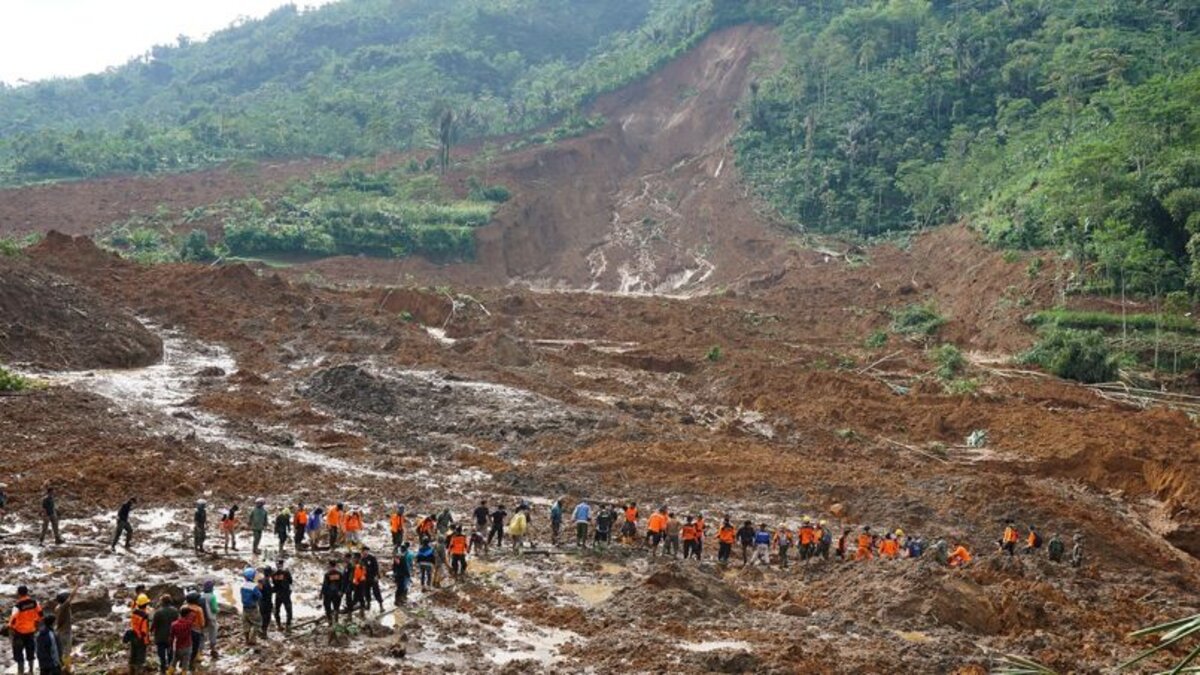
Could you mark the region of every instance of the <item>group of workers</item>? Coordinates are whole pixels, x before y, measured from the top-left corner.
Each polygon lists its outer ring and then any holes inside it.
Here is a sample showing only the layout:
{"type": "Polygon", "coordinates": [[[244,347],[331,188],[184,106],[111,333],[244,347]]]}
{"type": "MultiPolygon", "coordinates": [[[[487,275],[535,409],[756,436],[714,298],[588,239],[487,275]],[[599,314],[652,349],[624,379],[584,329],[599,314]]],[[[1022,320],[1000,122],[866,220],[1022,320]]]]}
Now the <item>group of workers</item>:
{"type": "MultiPolygon", "coordinates": [[[[254,555],[261,553],[263,534],[270,528],[278,539],[279,555],[274,565],[247,568],[241,573],[242,636],[248,646],[267,635],[273,617],[279,630],[292,631],[292,575],[283,556],[290,541],[296,551],[342,551],[341,557],[330,560],[317,593],[329,625],[337,624],[341,616],[369,610],[373,601],[383,609],[380,562],[363,540],[363,510],[343,504],[308,509],[303,504],[278,509],[273,518],[260,497],[247,517],[254,555]]],[[[877,533],[868,526],[837,531],[826,521],[804,516],[797,527],[742,521],[740,527],[726,514],[714,529],[717,564],[729,565],[736,551],[743,566],[778,564],[780,568],[833,558],[844,561],[932,557],[939,564],[957,568],[971,563],[973,554],[960,542],[952,548],[941,538],[928,545],[923,538],[899,529],[877,533]]],[[[504,506],[481,500],[472,512],[470,524],[458,523],[448,508],[422,517],[408,514],[401,504],[388,513],[395,606],[404,606],[415,577],[424,589],[439,587],[446,573],[458,580],[466,574],[468,554],[486,555],[492,546],[503,547],[505,534],[518,554],[528,545],[534,509],[522,499],[510,513],[504,506]]],[[[561,499],[548,509],[549,544],[560,547],[564,522],[570,518],[576,548],[606,549],[613,541],[646,549],[650,555],[702,560],[710,526],[702,513],[679,516],[663,505],[650,513],[640,534],[642,515],[636,503],[591,505],[586,501],[577,502],[568,514],[561,499]]],[[[141,586],[137,588],[124,641],[129,645],[131,671],[144,669],[149,645],[156,646],[161,672],[191,673],[207,644],[211,658],[217,658],[217,598],[212,580],[186,591],[181,603],[167,594],[154,605],[141,586]]],[[[60,594],[53,611],[44,611],[22,586],[7,626],[20,673],[32,672],[35,659],[43,673],[70,671],[70,595],[60,594]]],[[[1001,554],[1037,554],[1045,545],[1050,561],[1063,562],[1066,546],[1056,533],[1047,543],[1032,524],[1023,538],[1010,519],[997,543],[1001,554]]],[[[193,514],[193,547],[198,552],[207,552],[208,507],[205,499],[197,500],[193,514]]],[[[224,550],[237,550],[238,506],[221,509],[219,524],[224,550]]],[[[54,491],[49,488],[42,500],[41,542],[50,532],[61,543],[54,491]]],[[[138,500],[133,496],[120,506],[111,550],[124,534],[127,548],[133,531],[129,515],[138,500]]],[[[1076,533],[1069,563],[1078,568],[1083,559],[1082,538],[1076,533]]]]}

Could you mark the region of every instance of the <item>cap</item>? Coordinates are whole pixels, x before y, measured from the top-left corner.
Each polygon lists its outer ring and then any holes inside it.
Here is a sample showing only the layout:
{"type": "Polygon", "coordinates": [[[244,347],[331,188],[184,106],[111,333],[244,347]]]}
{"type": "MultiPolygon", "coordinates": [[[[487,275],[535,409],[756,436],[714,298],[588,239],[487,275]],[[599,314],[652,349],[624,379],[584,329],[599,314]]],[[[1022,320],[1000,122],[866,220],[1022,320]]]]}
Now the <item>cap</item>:
{"type": "Polygon", "coordinates": [[[248,566],[243,572],[243,577],[249,581],[253,581],[256,575],[256,570],[248,566]]]}

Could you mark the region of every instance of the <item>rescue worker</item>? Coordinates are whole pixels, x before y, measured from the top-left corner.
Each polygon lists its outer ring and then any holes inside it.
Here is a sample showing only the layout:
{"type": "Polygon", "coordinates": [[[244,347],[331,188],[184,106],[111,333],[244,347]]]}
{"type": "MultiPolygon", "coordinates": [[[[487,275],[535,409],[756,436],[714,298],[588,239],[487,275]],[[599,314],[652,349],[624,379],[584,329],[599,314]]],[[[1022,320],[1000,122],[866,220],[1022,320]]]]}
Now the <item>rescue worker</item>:
{"type": "Polygon", "coordinates": [[[227,509],[222,511],[219,527],[221,531],[224,551],[227,555],[231,549],[236,552],[236,538],[237,520],[236,513],[238,508],[236,504],[227,509]]]}
{"type": "Polygon", "coordinates": [[[269,630],[274,604],[274,589],[272,581],[274,569],[268,565],[261,569],[258,578],[258,585],[261,595],[259,602],[260,632],[261,637],[266,638],[269,630]]]}
{"type": "Polygon", "coordinates": [[[368,605],[367,586],[367,574],[366,567],[363,563],[361,553],[355,552],[353,555],[353,561],[351,583],[352,587],[350,605],[346,611],[351,614],[357,606],[361,615],[365,614],[368,605]]]}
{"type": "Polygon", "coordinates": [[[342,600],[343,574],[336,560],[331,560],[322,580],[322,584],[319,593],[319,597],[322,602],[326,620],[332,626],[337,624],[342,600]]]}
{"type": "Polygon", "coordinates": [[[307,516],[307,522],[304,529],[306,537],[309,543],[310,549],[314,551],[318,550],[321,535],[326,523],[324,509],[318,506],[313,509],[307,516]]]}
{"type": "Polygon", "coordinates": [[[699,560],[699,554],[696,548],[697,533],[693,517],[689,515],[685,519],[684,525],[681,529],[681,535],[684,561],[688,559],[693,555],[699,560]]]}
{"type": "Polygon", "coordinates": [[[864,526],[858,536],[855,557],[855,561],[869,560],[873,558],[873,538],[870,532],[870,526],[864,526]]]}
{"type": "Polygon", "coordinates": [[[293,611],[291,598],[293,581],[292,573],[285,567],[285,560],[281,558],[276,561],[275,569],[271,577],[271,582],[274,593],[274,601],[273,614],[277,628],[282,628],[290,634],[293,618],[293,611]],[[281,619],[286,610],[286,623],[281,619]]]}
{"type": "Polygon", "coordinates": [[[342,520],[344,516],[344,505],[340,502],[326,510],[325,522],[329,532],[329,550],[335,551],[340,539],[340,529],[342,526],[342,520]]]}
{"type": "Polygon", "coordinates": [[[295,550],[297,553],[301,551],[304,541],[307,528],[308,518],[308,514],[303,504],[299,503],[293,516],[292,521],[292,527],[295,550]]]}
{"type": "Polygon", "coordinates": [[[1042,545],[1042,538],[1033,525],[1029,525],[1029,531],[1023,551],[1026,554],[1035,554],[1042,545]]]}
{"type": "Polygon", "coordinates": [[[1002,535],[1001,544],[1001,550],[1005,552],[1010,556],[1014,555],[1017,542],[1019,538],[1017,531],[1012,520],[1008,520],[1002,535]]]}
{"type": "Polygon", "coordinates": [[[349,614],[353,609],[355,602],[354,587],[353,583],[356,563],[351,553],[345,553],[343,560],[342,591],[343,604],[345,613],[349,614]]]}
{"type": "Polygon", "coordinates": [[[131,538],[133,529],[129,521],[131,512],[137,502],[137,496],[130,498],[122,504],[117,513],[117,520],[115,532],[110,547],[110,551],[114,552],[117,544],[122,534],[126,537],[124,546],[127,550],[131,548],[131,538]]]}
{"type": "Polygon", "coordinates": [[[205,618],[204,637],[209,649],[210,658],[214,661],[218,658],[217,640],[219,633],[218,623],[220,607],[213,580],[208,580],[204,583],[200,601],[205,611],[205,618]]]}
{"type": "Polygon", "coordinates": [[[583,548],[586,546],[591,518],[591,508],[587,501],[583,500],[578,503],[574,508],[572,517],[575,527],[576,542],[577,548],[583,548]]]}
{"type": "Polygon", "coordinates": [[[434,514],[429,514],[424,519],[420,519],[417,529],[417,534],[422,538],[433,540],[436,534],[436,520],[434,514]]]}
{"type": "Polygon", "coordinates": [[[364,590],[364,595],[366,602],[366,608],[369,610],[371,606],[371,599],[374,598],[381,610],[383,610],[383,603],[380,582],[380,569],[377,557],[371,552],[369,547],[363,545],[362,550],[362,563],[366,572],[366,586],[364,590]]]}
{"type": "Polygon", "coordinates": [[[73,611],[71,605],[76,595],[78,588],[77,586],[70,591],[63,591],[56,596],[53,614],[55,618],[54,627],[60,649],[61,659],[61,668],[63,673],[70,673],[72,664],[71,653],[73,646],[73,611]]]}
{"type": "Polygon", "coordinates": [[[682,523],[673,513],[668,513],[666,527],[664,533],[664,553],[676,558],[679,556],[680,551],[682,523]]]}
{"type": "Polygon", "coordinates": [[[487,535],[491,511],[488,506],[486,498],[479,503],[472,513],[476,531],[482,532],[487,535]]]}
{"type": "Polygon", "coordinates": [[[438,516],[436,520],[437,529],[437,533],[442,536],[446,536],[450,531],[455,522],[453,517],[449,508],[445,508],[438,516]]]}
{"type": "Polygon", "coordinates": [[[892,533],[888,533],[880,543],[879,550],[881,558],[896,559],[899,555],[899,545],[895,537],[892,533]]]}
{"type": "Polygon", "coordinates": [[[1048,553],[1049,559],[1053,562],[1059,563],[1062,562],[1065,551],[1065,546],[1058,533],[1055,533],[1049,541],[1048,544],[1048,553]]]}
{"type": "Polygon", "coordinates": [[[694,521],[696,529],[696,538],[694,547],[695,557],[699,560],[702,556],[704,540],[706,536],[706,524],[703,513],[698,513],[694,521]]]}
{"type": "Polygon", "coordinates": [[[941,565],[949,565],[949,555],[948,546],[944,539],[939,538],[934,542],[932,549],[934,560],[941,565]]]}
{"type": "Polygon", "coordinates": [[[389,515],[389,530],[393,548],[398,547],[403,543],[405,531],[406,522],[403,505],[397,505],[395,510],[389,515]]]}
{"type": "Polygon", "coordinates": [[[345,534],[346,544],[348,549],[361,549],[362,545],[362,540],[363,518],[361,512],[357,509],[352,509],[348,515],[344,518],[343,527],[345,534]]]}
{"type": "Polygon", "coordinates": [[[838,559],[845,561],[847,559],[847,551],[848,541],[851,531],[849,528],[845,528],[839,538],[837,543],[836,552],[838,559]]]}
{"type": "Polygon", "coordinates": [[[1075,533],[1073,536],[1074,545],[1071,554],[1071,565],[1075,568],[1079,568],[1082,566],[1083,558],[1083,536],[1079,533],[1075,533]]]}
{"type": "Polygon", "coordinates": [[[816,534],[811,520],[808,516],[804,516],[797,535],[799,546],[799,554],[800,560],[806,562],[814,556],[816,548],[816,534]]]}
{"type": "Polygon", "coordinates": [[[972,557],[965,545],[960,543],[955,549],[948,559],[948,563],[950,567],[962,567],[971,562],[972,557]]]}
{"type": "Polygon", "coordinates": [[[757,565],[769,566],[770,556],[770,549],[773,538],[765,523],[761,523],[758,529],[755,533],[753,542],[755,551],[754,562],[757,565]]]}
{"type": "Polygon", "coordinates": [[[261,630],[262,619],[259,608],[263,595],[262,587],[256,580],[257,573],[255,569],[247,567],[242,574],[244,581],[240,589],[240,595],[242,607],[242,636],[248,646],[254,646],[261,630]]]}
{"type": "Polygon", "coordinates": [[[204,552],[204,546],[207,534],[207,504],[206,500],[201,498],[196,501],[193,519],[193,547],[196,552],[204,552]]]}
{"type": "Polygon", "coordinates": [[[563,516],[563,509],[562,499],[557,499],[552,505],[550,509],[551,545],[557,547],[559,544],[559,538],[561,531],[563,516]]]}
{"type": "Polygon", "coordinates": [[[185,609],[190,611],[189,619],[191,624],[191,646],[189,662],[189,669],[194,672],[200,660],[204,642],[204,636],[208,620],[208,613],[204,606],[201,594],[191,589],[185,596],[185,603],[181,609],[181,615],[185,609]]]}
{"type": "Polygon", "coordinates": [[[290,534],[292,523],[292,514],[291,514],[286,507],[280,509],[275,518],[274,525],[274,531],[278,539],[279,555],[282,555],[290,534]]]}
{"type": "Polygon", "coordinates": [[[8,499],[7,491],[8,487],[6,483],[0,482],[0,520],[2,520],[6,514],[7,503],[8,499]]]}
{"type": "Polygon", "coordinates": [[[145,669],[147,648],[151,641],[149,605],[151,601],[149,597],[143,593],[137,596],[134,602],[134,607],[131,612],[129,633],[128,635],[130,647],[129,664],[131,673],[141,672],[145,669]]]}
{"type": "Polygon", "coordinates": [[[658,511],[652,512],[648,520],[646,531],[646,538],[645,543],[650,547],[652,556],[658,556],[658,548],[663,540],[667,521],[667,510],[664,505],[658,511]]]}
{"type": "Polygon", "coordinates": [[[403,542],[396,550],[393,560],[392,571],[393,579],[396,584],[396,591],[393,605],[400,607],[406,604],[413,571],[413,559],[408,542],[403,542]]]}
{"type": "Polygon", "coordinates": [[[39,540],[39,546],[44,545],[44,540],[48,532],[52,529],[55,543],[59,545],[63,544],[63,540],[60,534],[59,527],[59,513],[57,509],[55,491],[53,487],[47,487],[42,502],[42,519],[39,540]]]}
{"type": "Polygon", "coordinates": [[[922,556],[925,549],[925,543],[922,537],[916,536],[907,540],[906,552],[909,558],[918,558],[922,556]]]}
{"type": "Polygon", "coordinates": [[[602,506],[596,517],[595,528],[595,532],[593,536],[593,549],[606,549],[611,542],[611,533],[614,526],[617,521],[618,516],[614,507],[611,504],[602,506]]]}
{"type": "Polygon", "coordinates": [[[171,643],[171,626],[181,615],[175,605],[175,601],[168,595],[162,595],[159,600],[156,608],[150,618],[150,630],[156,649],[160,674],[165,674],[172,663],[171,643]]]}
{"type": "Polygon", "coordinates": [[[789,566],[788,554],[794,542],[794,537],[792,531],[788,528],[786,524],[781,524],[775,532],[773,542],[778,554],[781,568],[785,569],[789,566]]]}
{"type": "Polygon", "coordinates": [[[26,671],[26,664],[28,664],[28,673],[33,673],[36,650],[36,636],[43,613],[40,604],[29,595],[28,587],[22,585],[17,588],[17,600],[10,614],[7,625],[14,659],[18,666],[18,672],[23,675],[26,671]]]}
{"type": "Polygon", "coordinates": [[[751,521],[745,520],[743,524],[737,531],[737,538],[741,551],[744,566],[749,565],[749,554],[754,545],[756,532],[751,521]]]}
{"type": "Polygon", "coordinates": [[[816,547],[814,557],[819,557],[826,560],[829,558],[832,541],[832,533],[825,520],[820,520],[814,531],[815,543],[816,547]]]}
{"type": "Polygon", "coordinates": [[[717,534],[718,542],[718,562],[726,566],[729,562],[734,542],[737,536],[737,531],[732,525],[728,517],[725,518],[722,525],[719,529],[717,534]]]}
{"type": "Polygon", "coordinates": [[[268,524],[269,518],[269,514],[265,506],[266,500],[262,498],[255,499],[255,505],[248,517],[248,524],[252,531],[252,551],[254,555],[259,555],[260,551],[260,545],[263,533],[268,524]]]}
{"type": "Polygon", "coordinates": [[[626,545],[630,545],[637,541],[637,524],[639,513],[636,502],[632,502],[624,508],[624,522],[622,526],[621,535],[626,545]]]}
{"type": "Polygon", "coordinates": [[[430,541],[424,538],[416,555],[416,560],[419,570],[422,591],[425,591],[432,586],[433,580],[433,572],[435,561],[435,554],[430,541]]]}
{"type": "Polygon", "coordinates": [[[515,513],[509,523],[507,531],[512,540],[514,552],[520,554],[523,541],[528,529],[528,522],[526,512],[522,510],[515,513]]]}
{"type": "Polygon", "coordinates": [[[447,546],[451,561],[451,571],[452,575],[456,580],[460,580],[465,574],[467,567],[467,551],[469,542],[467,538],[463,533],[461,525],[456,525],[453,532],[447,540],[447,546]]]}
{"type": "Polygon", "coordinates": [[[183,673],[191,671],[191,659],[193,647],[193,611],[185,606],[180,612],[178,617],[171,625],[169,630],[171,657],[171,666],[174,673],[183,673]]]}
{"type": "Polygon", "coordinates": [[[42,619],[35,640],[35,651],[39,672],[44,675],[61,675],[64,671],[64,653],[59,636],[55,630],[56,618],[54,614],[45,614],[42,619]]]}

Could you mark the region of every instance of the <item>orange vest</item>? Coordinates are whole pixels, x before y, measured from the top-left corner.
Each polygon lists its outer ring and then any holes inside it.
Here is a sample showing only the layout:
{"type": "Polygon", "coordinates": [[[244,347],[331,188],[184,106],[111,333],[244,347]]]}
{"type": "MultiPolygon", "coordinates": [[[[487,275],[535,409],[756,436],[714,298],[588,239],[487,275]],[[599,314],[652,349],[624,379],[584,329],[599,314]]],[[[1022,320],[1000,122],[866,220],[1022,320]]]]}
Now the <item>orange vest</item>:
{"type": "Polygon", "coordinates": [[[649,517],[647,528],[649,532],[656,533],[661,533],[665,526],[667,518],[662,513],[655,512],[649,517]]]}
{"type": "Polygon", "coordinates": [[[8,625],[15,633],[25,635],[32,635],[36,633],[42,616],[42,610],[39,604],[28,596],[21,596],[15,606],[16,612],[10,617],[8,625]]]}
{"type": "Polygon", "coordinates": [[[636,507],[628,507],[625,511],[625,520],[628,522],[636,523],[638,516],[638,511],[636,507]]]}
{"type": "Polygon", "coordinates": [[[361,531],[363,526],[361,514],[352,513],[345,518],[345,530],[348,532],[354,532],[361,531]]]}
{"type": "Polygon", "coordinates": [[[787,529],[781,529],[776,532],[775,537],[777,545],[790,546],[793,542],[793,536],[791,531],[787,529]]]}
{"type": "Polygon", "coordinates": [[[405,526],[405,520],[404,516],[397,513],[393,513],[390,518],[390,530],[393,534],[404,530],[405,526]]]}
{"type": "Polygon", "coordinates": [[[964,564],[969,562],[973,559],[971,555],[964,546],[959,545],[955,550],[951,556],[950,559],[951,564],[964,564]]]}
{"type": "Polygon", "coordinates": [[[799,541],[801,545],[808,545],[814,543],[816,540],[813,527],[806,525],[800,527],[799,532],[799,541]]]}
{"type": "Polygon", "coordinates": [[[360,563],[354,566],[352,580],[353,585],[359,585],[365,581],[366,575],[365,566],[360,563]]]}
{"type": "Polygon", "coordinates": [[[870,534],[866,533],[861,533],[858,537],[857,544],[859,551],[868,551],[870,548],[872,539],[870,534]]]}
{"type": "Polygon", "coordinates": [[[193,629],[198,632],[202,632],[205,627],[204,610],[198,605],[189,603],[184,606],[191,609],[190,619],[193,625],[193,629]]]}
{"type": "Polygon", "coordinates": [[[296,513],[294,517],[294,525],[303,527],[307,525],[308,519],[307,513],[303,509],[299,509],[296,513]]]}
{"type": "Polygon", "coordinates": [[[699,517],[695,519],[696,535],[696,539],[703,539],[705,532],[705,523],[703,517],[699,517]]]}
{"type": "Polygon", "coordinates": [[[691,541],[697,539],[697,532],[694,524],[685,524],[682,529],[681,534],[682,541],[691,541]]]}
{"type": "Polygon", "coordinates": [[[736,534],[736,530],[731,526],[722,526],[718,532],[718,539],[721,543],[730,544],[734,542],[736,534]]]}
{"type": "Polygon", "coordinates": [[[1003,539],[1004,543],[1016,543],[1018,539],[1018,535],[1015,528],[1010,527],[1006,527],[1003,535],[1003,539]]]}
{"type": "Polygon", "coordinates": [[[147,612],[141,609],[134,609],[131,615],[130,625],[135,635],[146,644],[150,644],[150,632],[149,634],[150,625],[149,616],[147,612]]]}
{"type": "Polygon", "coordinates": [[[428,517],[427,519],[423,520],[418,527],[418,533],[422,535],[431,535],[434,531],[436,527],[436,521],[428,517]]]}
{"type": "Polygon", "coordinates": [[[465,555],[468,547],[468,540],[466,536],[461,534],[455,534],[450,537],[448,549],[452,555],[465,555]]]}
{"type": "Polygon", "coordinates": [[[1028,534],[1027,542],[1029,547],[1032,548],[1036,545],[1036,534],[1032,531],[1028,534]]]}
{"type": "Polygon", "coordinates": [[[237,519],[232,517],[221,521],[220,526],[221,531],[227,533],[233,532],[236,529],[237,519]]]}
{"type": "Polygon", "coordinates": [[[880,553],[886,557],[895,558],[898,554],[899,549],[898,544],[894,539],[884,539],[880,546],[880,553]]]}
{"type": "Polygon", "coordinates": [[[335,507],[331,507],[327,512],[326,523],[328,527],[341,527],[342,513],[335,507]]]}

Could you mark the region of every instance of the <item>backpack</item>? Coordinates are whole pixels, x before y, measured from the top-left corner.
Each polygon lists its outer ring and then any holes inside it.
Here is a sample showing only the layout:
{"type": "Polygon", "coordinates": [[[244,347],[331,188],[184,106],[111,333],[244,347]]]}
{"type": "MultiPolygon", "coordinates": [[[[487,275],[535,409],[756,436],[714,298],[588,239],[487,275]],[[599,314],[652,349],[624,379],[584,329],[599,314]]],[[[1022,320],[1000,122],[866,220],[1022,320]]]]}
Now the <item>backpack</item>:
{"type": "Polygon", "coordinates": [[[1041,535],[1035,532],[1033,534],[1033,538],[1032,547],[1036,549],[1041,547],[1043,542],[1041,535]]]}
{"type": "Polygon", "coordinates": [[[1061,555],[1064,551],[1065,547],[1062,541],[1057,539],[1050,542],[1049,549],[1050,553],[1057,555],[1061,555]]]}

